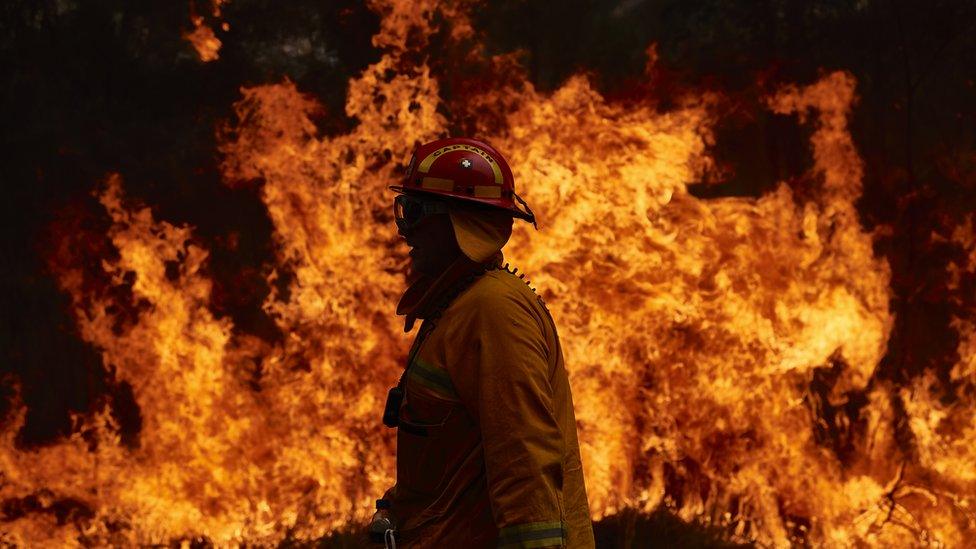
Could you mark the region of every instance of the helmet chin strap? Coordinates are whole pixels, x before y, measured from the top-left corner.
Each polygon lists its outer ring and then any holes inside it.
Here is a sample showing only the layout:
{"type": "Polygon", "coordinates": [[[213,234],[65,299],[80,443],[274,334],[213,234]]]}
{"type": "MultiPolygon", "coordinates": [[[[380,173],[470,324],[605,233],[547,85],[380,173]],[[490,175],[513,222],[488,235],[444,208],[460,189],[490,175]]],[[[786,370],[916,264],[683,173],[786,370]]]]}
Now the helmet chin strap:
{"type": "Polygon", "coordinates": [[[529,217],[528,221],[532,223],[535,229],[535,230],[539,230],[536,222],[536,218],[530,207],[528,205],[519,195],[513,192],[512,194],[515,199],[520,203],[525,210],[526,215],[529,217]]]}

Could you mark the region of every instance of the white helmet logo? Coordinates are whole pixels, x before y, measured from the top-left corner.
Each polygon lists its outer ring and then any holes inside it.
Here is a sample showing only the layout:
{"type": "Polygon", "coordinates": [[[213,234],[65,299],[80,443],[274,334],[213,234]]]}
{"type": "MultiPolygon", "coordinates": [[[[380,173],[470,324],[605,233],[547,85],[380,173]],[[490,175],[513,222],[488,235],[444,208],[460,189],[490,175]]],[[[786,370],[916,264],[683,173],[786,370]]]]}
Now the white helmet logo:
{"type": "Polygon", "coordinates": [[[460,165],[464,168],[470,168],[472,165],[471,161],[467,159],[463,159],[462,161],[461,159],[460,165]]]}

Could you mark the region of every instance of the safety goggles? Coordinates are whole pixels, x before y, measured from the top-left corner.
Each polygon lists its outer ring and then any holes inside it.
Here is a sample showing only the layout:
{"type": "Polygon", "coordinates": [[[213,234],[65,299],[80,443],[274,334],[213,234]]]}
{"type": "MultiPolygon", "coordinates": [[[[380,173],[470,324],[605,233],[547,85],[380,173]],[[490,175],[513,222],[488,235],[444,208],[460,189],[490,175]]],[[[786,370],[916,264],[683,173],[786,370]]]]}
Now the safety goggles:
{"type": "Polygon", "coordinates": [[[420,198],[404,194],[399,194],[394,200],[394,218],[399,231],[403,233],[408,232],[413,229],[427,216],[439,213],[448,213],[447,205],[441,201],[420,198]]]}

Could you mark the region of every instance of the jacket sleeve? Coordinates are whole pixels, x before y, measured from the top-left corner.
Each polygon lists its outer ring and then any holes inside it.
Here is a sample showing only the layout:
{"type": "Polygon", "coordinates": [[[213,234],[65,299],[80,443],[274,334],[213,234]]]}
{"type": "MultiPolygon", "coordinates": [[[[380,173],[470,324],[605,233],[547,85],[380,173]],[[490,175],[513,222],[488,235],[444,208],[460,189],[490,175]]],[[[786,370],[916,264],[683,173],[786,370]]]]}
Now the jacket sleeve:
{"type": "Polygon", "coordinates": [[[564,439],[554,413],[549,355],[555,350],[549,349],[539,321],[529,306],[519,301],[517,297],[502,295],[473,306],[469,318],[458,326],[459,356],[451,361],[450,373],[461,401],[475,419],[481,431],[489,491],[494,519],[499,532],[499,547],[556,547],[564,545],[563,502],[562,498],[564,439]]]}

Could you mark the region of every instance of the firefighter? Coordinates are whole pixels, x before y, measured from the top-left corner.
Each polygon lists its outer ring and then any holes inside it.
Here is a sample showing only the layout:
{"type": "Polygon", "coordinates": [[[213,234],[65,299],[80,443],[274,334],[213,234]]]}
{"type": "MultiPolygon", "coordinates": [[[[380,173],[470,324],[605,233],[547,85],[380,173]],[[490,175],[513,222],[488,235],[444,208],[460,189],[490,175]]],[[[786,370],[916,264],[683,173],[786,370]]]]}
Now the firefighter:
{"type": "Polygon", "coordinates": [[[510,238],[514,217],[536,224],[534,214],[514,191],[512,172],[503,157],[487,143],[469,138],[448,138],[421,145],[415,151],[402,184],[393,187],[396,226],[411,248],[412,279],[396,310],[405,317],[405,330],[409,332],[417,319],[423,320],[399,384],[390,391],[383,422],[397,429],[397,481],[378,502],[370,530],[374,540],[401,547],[594,547],[594,541],[582,470],[571,391],[555,326],[543,302],[517,273],[503,265],[501,249],[510,238]]]}

